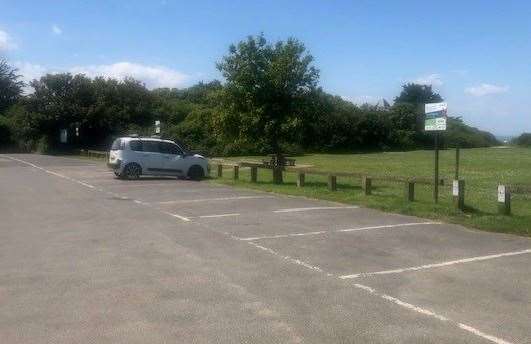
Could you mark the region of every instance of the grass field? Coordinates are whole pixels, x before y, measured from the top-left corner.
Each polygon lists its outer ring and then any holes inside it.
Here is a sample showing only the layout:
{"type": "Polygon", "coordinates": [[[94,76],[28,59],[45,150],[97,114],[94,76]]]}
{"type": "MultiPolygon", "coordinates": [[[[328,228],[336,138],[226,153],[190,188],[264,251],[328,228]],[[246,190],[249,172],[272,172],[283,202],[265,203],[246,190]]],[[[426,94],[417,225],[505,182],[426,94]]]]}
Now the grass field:
{"type": "MultiPolygon", "coordinates": [[[[403,183],[382,182],[378,181],[373,182],[373,195],[367,196],[363,195],[359,178],[338,178],[337,183],[338,188],[336,192],[327,191],[327,177],[307,175],[305,188],[296,188],[296,174],[291,172],[285,173],[284,184],[276,185],[272,183],[272,174],[270,170],[259,169],[258,184],[250,183],[250,169],[240,168],[240,177],[238,181],[233,180],[231,171],[227,169],[221,179],[215,178],[212,182],[287,194],[304,196],[366,206],[392,212],[442,220],[491,231],[512,233],[531,237],[531,195],[512,195],[512,216],[497,215],[497,184],[524,184],[531,185],[531,149],[509,147],[511,148],[498,148],[462,149],[460,175],[466,184],[466,212],[456,211],[452,204],[451,185],[440,186],[440,203],[434,204],[432,194],[432,186],[417,184],[415,188],[415,202],[405,202],[403,183]]],[[[314,169],[325,171],[368,173],[377,176],[431,177],[433,173],[433,151],[414,151],[365,154],[312,154],[296,157],[297,165],[310,165],[314,169]]],[[[454,179],[455,150],[447,150],[440,153],[440,178],[454,179]]],[[[238,161],[245,160],[261,161],[261,157],[234,157],[226,160],[238,161]]]]}

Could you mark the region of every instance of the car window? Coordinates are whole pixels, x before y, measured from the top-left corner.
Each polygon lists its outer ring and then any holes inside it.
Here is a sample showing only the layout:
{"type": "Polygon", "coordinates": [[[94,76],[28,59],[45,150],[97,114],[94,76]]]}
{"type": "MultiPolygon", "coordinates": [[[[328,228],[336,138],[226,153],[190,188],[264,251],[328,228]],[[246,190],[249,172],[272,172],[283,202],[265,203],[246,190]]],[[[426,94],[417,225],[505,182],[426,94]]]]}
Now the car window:
{"type": "Polygon", "coordinates": [[[143,147],[143,151],[146,152],[160,153],[160,142],[158,141],[142,141],[143,147]]]}
{"type": "Polygon", "coordinates": [[[133,140],[129,142],[130,149],[134,151],[143,151],[143,146],[142,141],[138,140],[133,140]]]}
{"type": "Polygon", "coordinates": [[[182,155],[182,151],[174,144],[166,142],[160,142],[160,149],[161,153],[167,154],[178,155],[182,155]]]}
{"type": "Polygon", "coordinates": [[[115,139],[111,147],[111,150],[123,150],[123,141],[120,139],[115,139]]]}

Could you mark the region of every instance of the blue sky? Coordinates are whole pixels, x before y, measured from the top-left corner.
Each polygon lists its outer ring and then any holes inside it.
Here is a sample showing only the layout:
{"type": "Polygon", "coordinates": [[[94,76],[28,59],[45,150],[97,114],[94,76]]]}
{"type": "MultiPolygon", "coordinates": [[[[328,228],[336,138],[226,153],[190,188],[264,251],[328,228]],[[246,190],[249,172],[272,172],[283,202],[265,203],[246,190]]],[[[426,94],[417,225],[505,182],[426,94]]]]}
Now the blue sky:
{"type": "Polygon", "coordinates": [[[468,123],[501,135],[516,135],[531,128],[531,1],[526,1],[329,1],[182,1],[163,0],[143,1],[48,1],[0,0],[0,54],[17,66],[28,80],[49,72],[82,72],[92,76],[100,74],[117,77],[132,75],[143,80],[149,88],[161,86],[184,87],[201,80],[206,81],[221,77],[214,65],[226,52],[229,44],[261,32],[270,40],[285,39],[292,36],[302,40],[314,57],[316,66],[321,70],[320,84],[325,90],[356,102],[375,102],[383,98],[391,101],[400,91],[400,85],[407,81],[433,84],[449,104],[449,113],[462,116],[468,123]]]}

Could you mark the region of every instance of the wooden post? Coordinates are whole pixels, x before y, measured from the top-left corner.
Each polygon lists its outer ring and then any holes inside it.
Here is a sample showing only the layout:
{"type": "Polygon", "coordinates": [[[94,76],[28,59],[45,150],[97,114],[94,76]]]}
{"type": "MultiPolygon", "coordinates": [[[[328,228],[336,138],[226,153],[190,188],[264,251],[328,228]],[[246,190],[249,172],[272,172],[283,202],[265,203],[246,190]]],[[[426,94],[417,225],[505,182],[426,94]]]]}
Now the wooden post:
{"type": "Polygon", "coordinates": [[[251,169],[251,181],[252,183],[256,183],[257,181],[257,177],[258,167],[254,166],[252,166],[251,169]]]}
{"type": "Polygon", "coordinates": [[[301,172],[298,172],[297,183],[297,187],[304,187],[305,183],[305,173],[301,172]]]}
{"type": "Polygon", "coordinates": [[[414,201],[415,187],[415,182],[413,181],[407,181],[405,184],[405,196],[407,201],[412,202],[414,201]]]}
{"type": "Polygon", "coordinates": [[[452,193],[453,195],[453,200],[455,207],[459,210],[464,211],[465,207],[465,181],[463,180],[454,180],[453,183],[452,193]]]}
{"type": "Polygon", "coordinates": [[[364,194],[367,195],[371,195],[372,191],[372,180],[370,177],[364,176],[362,179],[362,189],[364,190],[364,194]]]}
{"type": "Polygon", "coordinates": [[[235,165],[234,167],[233,165],[233,178],[234,180],[238,180],[239,178],[239,166],[235,165]]]}
{"type": "Polygon", "coordinates": [[[336,191],[337,189],[337,182],[336,184],[337,179],[336,176],[332,175],[329,175],[328,178],[328,189],[331,191],[336,191]]]}
{"type": "Polygon", "coordinates": [[[218,164],[217,167],[217,177],[221,178],[223,174],[223,166],[222,164],[218,164]]]}
{"type": "Polygon", "coordinates": [[[279,167],[275,166],[272,168],[273,174],[273,183],[276,184],[282,184],[283,182],[283,174],[282,167],[279,167]]]}
{"type": "Polygon", "coordinates": [[[511,196],[509,188],[505,185],[498,185],[498,212],[503,215],[511,215],[511,196]]]}

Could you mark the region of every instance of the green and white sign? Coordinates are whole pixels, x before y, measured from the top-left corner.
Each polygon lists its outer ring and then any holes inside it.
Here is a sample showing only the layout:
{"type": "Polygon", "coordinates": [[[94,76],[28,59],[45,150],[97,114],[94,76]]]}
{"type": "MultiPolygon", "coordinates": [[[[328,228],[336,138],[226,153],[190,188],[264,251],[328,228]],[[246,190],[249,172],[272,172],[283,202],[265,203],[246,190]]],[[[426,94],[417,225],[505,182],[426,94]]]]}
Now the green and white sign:
{"type": "Polygon", "coordinates": [[[425,106],[425,131],[445,131],[447,127],[447,103],[426,103],[425,106]]]}

